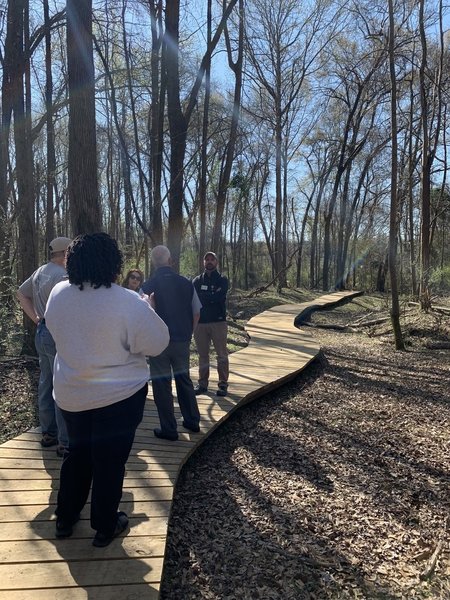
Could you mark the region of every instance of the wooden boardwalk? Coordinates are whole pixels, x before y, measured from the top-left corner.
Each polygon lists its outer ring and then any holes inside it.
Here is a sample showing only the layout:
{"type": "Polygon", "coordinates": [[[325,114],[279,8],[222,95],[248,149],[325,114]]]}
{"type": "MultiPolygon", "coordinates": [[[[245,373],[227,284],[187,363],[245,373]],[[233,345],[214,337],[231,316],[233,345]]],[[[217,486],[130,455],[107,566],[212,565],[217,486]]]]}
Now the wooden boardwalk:
{"type": "Polygon", "coordinates": [[[128,462],[121,508],[130,516],[130,528],[126,536],[117,538],[106,548],[94,548],[91,543],[93,533],[89,523],[89,506],[85,508],[71,538],[59,540],[55,538],[54,512],[61,460],[56,457],[55,449],[42,449],[39,444],[40,434],[30,431],[0,445],[0,600],[142,600],[158,599],[162,574],[168,522],[175,481],[182,465],[203,440],[235,409],[294,377],[314,359],[320,349],[311,334],[294,326],[295,319],[301,312],[333,307],[356,296],[358,292],[337,292],[303,304],[277,306],[251,319],[246,327],[251,339],[249,346],[230,356],[230,395],[224,398],[214,396],[216,379],[211,381],[211,393],[198,397],[201,416],[201,432],[197,434],[188,433],[180,427],[180,439],[174,443],[153,437],[152,429],[159,424],[153,401],[149,401],[128,462]]]}

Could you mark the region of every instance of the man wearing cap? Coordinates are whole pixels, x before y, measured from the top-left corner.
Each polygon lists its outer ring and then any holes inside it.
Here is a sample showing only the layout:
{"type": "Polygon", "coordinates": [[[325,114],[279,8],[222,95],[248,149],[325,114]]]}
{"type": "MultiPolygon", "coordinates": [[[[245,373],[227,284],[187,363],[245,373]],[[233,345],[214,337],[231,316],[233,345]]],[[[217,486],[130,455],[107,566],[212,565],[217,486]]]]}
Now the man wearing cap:
{"type": "Polygon", "coordinates": [[[199,375],[198,384],[194,390],[197,395],[204,393],[208,390],[209,373],[210,369],[209,357],[210,345],[212,340],[217,356],[217,366],[219,381],[216,396],[226,396],[228,385],[229,365],[227,345],[226,298],[228,287],[228,279],[219,273],[217,255],[209,250],[204,256],[204,272],[192,280],[202,305],[199,322],[194,332],[194,336],[199,356],[199,375]]]}
{"type": "Polygon", "coordinates": [[[55,343],[45,324],[44,316],[47,300],[53,287],[61,281],[67,278],[65,267],[65,253],[72,240],[66,237],[57,237],[49,244],[50,258],[49,262],[38,268],[18,289],[17,296],[23,310],[37,326],[35,338],[35,344],[39,359],[40,375],[38,386],[38,401],[39,419],[42,433],[41,446],[46,447],[57,446],[57,455],[62,457],[68,446],[68,438],[67,429],[62,415],[53,398],[53,365],[56,353],[55,343]]]}

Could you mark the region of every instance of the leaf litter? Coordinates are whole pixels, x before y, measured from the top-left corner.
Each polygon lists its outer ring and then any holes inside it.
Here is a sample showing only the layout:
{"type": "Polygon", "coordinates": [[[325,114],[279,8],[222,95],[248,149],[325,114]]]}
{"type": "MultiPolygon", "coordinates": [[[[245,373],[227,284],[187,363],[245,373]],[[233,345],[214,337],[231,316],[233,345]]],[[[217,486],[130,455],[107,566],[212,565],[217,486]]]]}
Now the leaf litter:
{"type": "MultiPolygon", "coordinates": [[[[450,504],[450,351],[427,349],[426,344],[435,334],[433,317],[415,314],[410,317],[416,329],[420,320],[421,336],[410,335],[407,323],[403,325],[408,344],[408,352],[395,352],[390,333],[379,336],[357,329],[337,331],[314,329],[323,350],[319,358],[294,381],[238,410],[200,448],[185,465],[178,480],[170,523],[164,577],[161,588],[161,600],[231,600],[422,599],[450,599],[450,559],[448,519],[450,504]],[[429,569],[437,548],[438,556],[429,569]]],[[[364,306],[348,306],[314,316],[312,322],[347,323],[364,317],[364,306]]],[[[449,339],[445,322],[441,339],[449,339]]]]}

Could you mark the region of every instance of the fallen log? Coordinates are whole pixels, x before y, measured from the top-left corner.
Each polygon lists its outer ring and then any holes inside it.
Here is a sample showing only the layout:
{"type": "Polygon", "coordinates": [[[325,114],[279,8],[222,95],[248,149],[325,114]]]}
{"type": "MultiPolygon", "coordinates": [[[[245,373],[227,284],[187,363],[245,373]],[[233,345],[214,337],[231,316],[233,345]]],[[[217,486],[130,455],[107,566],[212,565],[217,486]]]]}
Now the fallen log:
{"type": "Polygon", "coordinates": [[[386,317],[375,319],[369,321],[361,322],[356,325],[353,322],[352,326],[362,327],[366,327],[380,324],[388,321],[392,318],[389,316],[387,317],[386,317]]]}
{"type": "MultiPolygon", "coordinates": [[[[448,307],[440,306],[436,305],[432,305],[429,312],[434,312],[432,311],[440,312],[446,314],[450,314],[450,308],[448,307]]],[[[416,307],[420,307],[420,303],[417,302],[409,301],[408,306],[416,307]]]]}
{"type": "Polygon", "coordinates": [[[328,329],[342,331],[355,331],[345,325],[332,324],[328,324],[312,323],[305,321],[301,323],[301,327],[307,327],[324,329],[328,329]]]}
{"type": "Polygon", "coordinates": [[[426,348],[435,350],[440,349],[450,349],[450,342],[427,342],[426,344],[426,348]]]}

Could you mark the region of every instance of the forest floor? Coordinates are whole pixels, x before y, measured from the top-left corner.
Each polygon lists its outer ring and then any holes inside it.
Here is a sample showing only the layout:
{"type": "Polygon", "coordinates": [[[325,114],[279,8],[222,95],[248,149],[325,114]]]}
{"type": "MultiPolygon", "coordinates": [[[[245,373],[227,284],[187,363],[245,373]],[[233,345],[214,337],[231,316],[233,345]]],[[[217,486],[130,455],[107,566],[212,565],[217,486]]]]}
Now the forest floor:
{"type": "MultiPolygon", "coordinates": [[[[449,489],[450,481],[450,349],[450,317],[436,310],[427,315],[406,304],[402,307],[402,327],[408,351],[398,353],[394,348],[389,321],[376,322],[388,315],[386,299],[366,295],[333,310],[316,313],[312,319],[313,333],[323,347],[320,357],[291,382],[237,411],[200,447],[183,468],[177,484],[169,528],[166,562],[160,600],[251,600],[450,599],[449,489]]],[[[35,423],[34,403],[38,364],[32,359],[0,359],[0,442],[15,436],[35,423]]],[[[281,297],[268,293],[252,298],[230,298],[230,350],[237,350],[247,342],[243,324],[254,314],[281,302],[303,302],[311,297],[290,290],[281,297]]]]}

